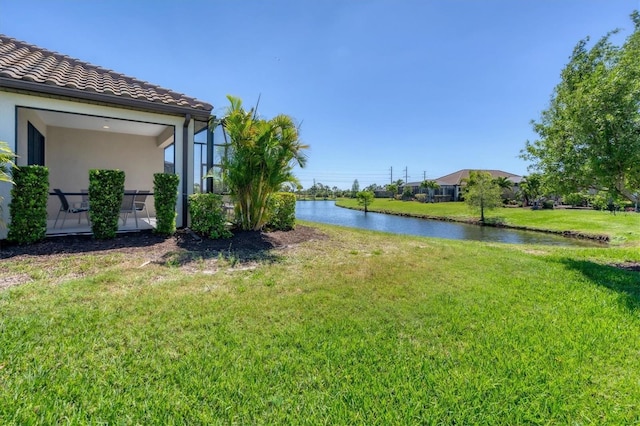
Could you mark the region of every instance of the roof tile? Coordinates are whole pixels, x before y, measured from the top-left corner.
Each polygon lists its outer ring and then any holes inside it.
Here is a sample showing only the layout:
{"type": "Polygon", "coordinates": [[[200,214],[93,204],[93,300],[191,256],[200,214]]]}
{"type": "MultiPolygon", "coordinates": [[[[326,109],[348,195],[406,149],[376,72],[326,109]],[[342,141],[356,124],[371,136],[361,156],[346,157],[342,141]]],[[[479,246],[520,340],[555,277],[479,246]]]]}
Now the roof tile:
{"type": "Polygon", "coordinates": [[[171,90],[75,59],[22,42],[4,35],[0,34],[0,77],[32,82],[72,89],[140,100],[142,102],[149,102],[208,111],[212,110],[212,105],[202,101],[171,90]]]}

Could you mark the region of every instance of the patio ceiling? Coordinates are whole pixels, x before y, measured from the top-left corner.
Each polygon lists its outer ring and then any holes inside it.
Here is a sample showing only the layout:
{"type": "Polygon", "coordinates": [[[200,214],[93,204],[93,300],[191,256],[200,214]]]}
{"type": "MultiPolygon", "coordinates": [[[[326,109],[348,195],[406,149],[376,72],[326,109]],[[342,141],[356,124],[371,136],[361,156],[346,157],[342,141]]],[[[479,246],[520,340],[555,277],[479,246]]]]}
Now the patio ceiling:
{"type": "Polygon", "coordinates": [[[44,123],[48,126],[52,126],[77,129],[127,134],[156,137],[160,135],[168,126],[160,124],[146,123],[106,117],[101,117],[69,113],[60,112],[45,110],[33,110],[44,123]]]}

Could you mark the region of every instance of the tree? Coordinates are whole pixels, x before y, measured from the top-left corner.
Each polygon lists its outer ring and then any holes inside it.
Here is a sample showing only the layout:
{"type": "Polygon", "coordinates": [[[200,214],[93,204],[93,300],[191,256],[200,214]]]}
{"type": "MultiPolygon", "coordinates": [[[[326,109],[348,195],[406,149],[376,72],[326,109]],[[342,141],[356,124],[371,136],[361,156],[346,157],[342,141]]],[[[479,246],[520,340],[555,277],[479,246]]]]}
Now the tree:
{"type": "MultiPolygon", "coordinates": [[[[13,160],[15,157],[15,155],[6,142],[0,141],[0,182],[5,182],[13,184],[10,172],[11,169],[14,165],[13,160]]],[[[4,197],[0,196],[0,214],[2,210],[2,206],[3,198],[4,197]]],[[[4,223],[0,215],[0,226],[4,226],[4,223]]]]}
{"type": "Polygon", "coordinates": [[[5,182],[12,183],[10,172],[11,169],[14,165],[13,160],[15,157],[15,155],[9,147],[7,143],[0,141],[0,182],[5,182]]]}
{"type": "Polygon", "coordinates": [[[513,186],[513,182],[508,178],[504,176],[494,178],[494,181],[501,190],[501,192],[503,199],[510,199],[513,194],[511,190],[512,190],[513,186]]]}
{"type": "Polygon", "coordinates": [[[432,199],[433,197],[433,193],[435,190],[440,188],[440,185],[434,180],[424,180],[420,185],[421,188],[427,189],[429,194],[429,198],[432,199]]]}
{"type": "Polygon", "coordinates": [[[640,186],[640,84],[640,15],[636,10],[631,16],[635,26],[634,31],[621,46],[614,46],[609,39],[617,30],[606,35],[588,49],[589,38],[580,41],[575,47],[568,63],[561,73],[561,82],[556,86],[548,109],[543,112],[539,120],[532,122],[533,128],[540,138],[533,142],[527,142],[521,156],[533,162],[531,169],[542,172],[545,186],[553,192],[562,195],[587,189],[605,190],[614,198],[621,195],[628,199],[634,200],[633,194],[640,186]]]}
{"type": "Polygon", "coordinates": [[[531,175],[525,176],[520,184],[520,195],[523,201],[523,207],[525,207],[529,204],[538,200],[542,193],[542,176],[537,173],[532,173],[531,175]]]}
{"type": "Polygon", "coordinates": [[[359,205],[364,206],[364,212],[367,213],[368,211],[368,206],[372,204],[375,198],[374,192],[370,191],[359,191],[357,194],[357,201],[359,205]]]}
{"type": "Polygon", "coordinates": [[[496,183],[489,172],[477,171],[470,171],[469,178],[465,180],[465,201],[470,208],[480,212],[481,217],[480,221],[485,223],[485,210],[493,209],[501,205],[501,189],[496,183]]]}
{"type": "Polygon", "coordinates": [[[386,185],[386,190],[391,193],[391,198],[394,198],[394,196],[398,191],[398,185],[395,183],[391,183],[386,185]]]}
{"type": "Polygon", "coordinates": [[[357,179],[355,179],[352,185],[352,190],[351,188],[352,196],[352,197],[356,198],[358,191],[359,193],[360,189],[359,183],[357,179]]]}
{"type": "Polygon", "coordinates": [[[254,110],[245,111],[239,98],[227,96],[231,104],[222,123],[230,138],[230,144],[227,157],[222,159],[225,181],[234,200],[236,212],[241,230],[260,230],[268,221],[268,206],[271,195],[279,190],[282,184],[288,182],[299,183],[291,171],[296,164],[303,168],[306,163],[306,158],[303,151],[309,147],[301,143],[298,130],[290,116],[281,114],[269,120],[258,119],[254,110]]]}

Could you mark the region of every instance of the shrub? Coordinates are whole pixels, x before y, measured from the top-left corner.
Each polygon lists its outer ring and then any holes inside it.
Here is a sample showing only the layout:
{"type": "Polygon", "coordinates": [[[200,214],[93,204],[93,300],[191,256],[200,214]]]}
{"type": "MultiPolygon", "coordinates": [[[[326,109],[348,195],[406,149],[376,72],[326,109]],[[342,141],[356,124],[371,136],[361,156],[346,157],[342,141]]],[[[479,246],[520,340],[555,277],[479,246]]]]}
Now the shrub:
{"type": "Polygon", "coordinates": [[[580,193],[571,193],[564,196],[563,199],[564,204],[567,204],[572,206],[579,207],[586,205],[587,199],[587,198],[584,194],[580,193]]]}
{"type": "Polygon", "coordinates": [[[417,194],[416,193],[415,198],[418,202],[422,202],[422,203],[426,202],[427,198],[427,194],[420,193],[422,194],[417,194]]]}
{"type": "Polygon", "coordinates": [[[13,175],[14,185],[11,191],[12,200],[9,206],[11,221],[9,227],[8,240],[22,244],[29,244],[45,239],[47,224],[48,178],[49,174],[48,167],[33,165],[13,169],[13,175]]]}
{"type": "Polygon", "coordinates": [[[554,209],[554,201],[552,200],[544,200],[542,203],[542,209],[554,209]]]}
{"type": "Polygon", "coordinates": [[[269,218],[267,224],[267,228],[274,230],[292,230],[295,226],[295,212],[296,198],[294,194],[281,192],[279,193],[272,194],[269,201],[269,218]]]}
{"type": "Polygon", "coordinates": [[[224,213],[222,196],[217,194],[207,193],[201,193],[197,194],[193,194],[189,196],[189,210],[191,218],[191,229],[198,234],[213,239],[224,238],[228,238],[232,236],[231,232],[226,227],[226,213],[224,213]]]}
{"type": "Polygon", "coordinates": [[[89,215],[93,234],[95,239],[109,239],[114,238],[118,229],[118,223],[124,191],[125,172],[120,170],[91,169],[89,172],[89,192],[90,206],[89,215]]]}
{"type": "Polygon", "coordinates": [[[156,212],[156,232],[160,234],[169,235],[175,234],[176,226],[176,207],[178,192],[179,176],[174,174],[164,173],[156,173],[154,176],[154,204],[156,212]]]}

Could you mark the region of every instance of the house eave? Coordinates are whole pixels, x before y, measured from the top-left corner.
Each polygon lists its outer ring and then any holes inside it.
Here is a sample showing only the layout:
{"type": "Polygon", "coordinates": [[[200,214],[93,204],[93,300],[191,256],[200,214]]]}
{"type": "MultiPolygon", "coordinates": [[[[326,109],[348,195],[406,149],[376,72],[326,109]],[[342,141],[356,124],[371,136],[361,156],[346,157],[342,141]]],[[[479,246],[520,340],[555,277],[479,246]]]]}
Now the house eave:
{"type": "Polygon", "coordinates": [[[37,94],[53,96],[69,100],[77,100],[127,108],[129,109],[153,112],[170,115],[186,116],[188,114],[197,121],[207,121],[211,114],[211,110],[164,104],[133,98],[125,98],[118,96],[95,92],[90,92],[64,87],[8,78],[4,77],[0,77],[0,88],[32,94],[37,94]]]}

